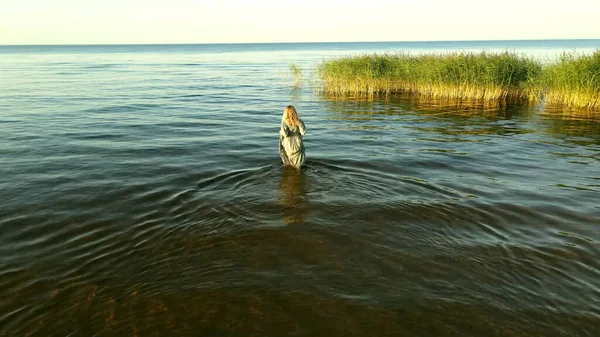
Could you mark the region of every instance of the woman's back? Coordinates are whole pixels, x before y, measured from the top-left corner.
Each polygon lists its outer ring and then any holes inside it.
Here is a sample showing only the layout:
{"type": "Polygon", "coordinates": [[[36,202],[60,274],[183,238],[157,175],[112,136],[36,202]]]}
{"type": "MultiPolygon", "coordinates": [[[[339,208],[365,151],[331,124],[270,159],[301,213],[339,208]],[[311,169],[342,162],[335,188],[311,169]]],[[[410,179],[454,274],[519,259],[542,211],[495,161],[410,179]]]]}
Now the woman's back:
{"type": "Polygon", "coordinates": [[[303,137],[306,133],[306,128],[304,122],[298,118],[295,110],[292,106],[288,106],[284,112],[280,132],[280,156],[284,165],[290,165],[298,168],[305,162],[305,151],[303,141],[303,137]],[[293,114],[291,118],[289,114],[293,114]]]}

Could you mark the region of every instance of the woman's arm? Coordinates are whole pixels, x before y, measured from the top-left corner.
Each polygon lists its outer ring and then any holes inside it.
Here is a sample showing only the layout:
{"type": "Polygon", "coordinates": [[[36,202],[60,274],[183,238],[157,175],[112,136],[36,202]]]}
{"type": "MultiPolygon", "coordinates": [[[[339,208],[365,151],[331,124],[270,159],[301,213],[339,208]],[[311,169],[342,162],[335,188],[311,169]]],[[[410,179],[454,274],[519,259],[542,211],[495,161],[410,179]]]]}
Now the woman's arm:
{"type": "Polygon", "coordinates": [[[280,138],[286,137],[289,136],[290,132],[290,130],[288,126],[284,123],[282,123],[280,131],[280,138]]]}
{"type": "Polygon", "coordinates": [[[301,120],[299,120],[300,124],[299,122],[299,129],[302,136],[304,136],[306,133],[307,132],[306,129],[304,122],[301,120]]]}

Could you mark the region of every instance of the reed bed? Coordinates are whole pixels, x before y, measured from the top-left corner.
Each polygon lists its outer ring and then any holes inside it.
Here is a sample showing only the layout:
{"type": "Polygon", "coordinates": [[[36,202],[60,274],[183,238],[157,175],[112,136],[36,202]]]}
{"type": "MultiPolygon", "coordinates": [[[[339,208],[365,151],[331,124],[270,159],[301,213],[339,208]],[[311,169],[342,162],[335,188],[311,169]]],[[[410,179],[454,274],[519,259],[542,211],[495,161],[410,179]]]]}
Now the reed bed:
{"type": "Polygon", "coordinates": [[[538,97],[534,84],[542,69],[540,64],[532,59],[507,52],[498,54],[457,52],[446,54],[438,54],[411,55],[406,53],[344,57],[323,62],[318,69],[318,74],[323,83],[322,91],[330,95],[344,96],[348,95],[361,96],[388,95],[394,93],[409,93],[436,99],[444,99],[457,101],[466,100],[504,102],[508,100],[529,101],[537,101],[538,97]]]}
{"type": "Polygon", "coordinates": [[[596,50],[592,55],[578,55],[574,53],[563,53],[557,63],[546,66],[543,70],[536,86],[540,88],[546,103],[563,106],[569,109],[576,108],[580,108],[597,111],[600,110],[600,50],[596,50]]]}

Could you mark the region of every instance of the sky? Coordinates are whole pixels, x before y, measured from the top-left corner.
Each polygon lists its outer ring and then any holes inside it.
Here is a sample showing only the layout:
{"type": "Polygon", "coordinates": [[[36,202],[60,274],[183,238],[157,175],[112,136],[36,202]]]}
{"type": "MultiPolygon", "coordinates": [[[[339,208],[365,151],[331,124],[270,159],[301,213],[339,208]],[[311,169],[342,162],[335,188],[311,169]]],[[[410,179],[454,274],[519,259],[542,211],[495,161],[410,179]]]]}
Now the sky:
{"type": "Polygon", "coordinates": [[[437,0],[295,0],[67,0],[0,0],[0,45],[25,44],[135,44],[158,43],[246,43],[271,42],[401,41],[490,40],[535,39],[600,39],[600,0],[543,1],[539,0],[455,0],[451,1],[437,0]]]}

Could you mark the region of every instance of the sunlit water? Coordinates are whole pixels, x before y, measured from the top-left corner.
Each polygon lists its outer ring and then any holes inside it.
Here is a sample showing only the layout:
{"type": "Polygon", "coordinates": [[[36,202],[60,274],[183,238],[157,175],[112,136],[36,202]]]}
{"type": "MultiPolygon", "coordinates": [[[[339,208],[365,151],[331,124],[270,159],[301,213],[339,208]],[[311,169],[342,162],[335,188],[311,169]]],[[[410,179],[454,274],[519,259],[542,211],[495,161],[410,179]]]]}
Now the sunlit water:
{"type": "Polygon", "coordinates": [[[49,47],[0,47],[0,336],[564,336],[597,336],[600,324],[600,116],[580,112],[564,115],[546,106],[462,107],[426,103],[398,97],[373,101],[335,100],[315,94],[312,71],[320,61],[334,56],[376,51],[512,50],[551,60],[567,49],[588,52],[600,46],[600,41],[554,41],[550,42],[490,42],[464,43],[49,47]],[[281,168],[278,152],[278,130],[283,107],[293,103],[306,123],[306,166],[301,172],[281,168]],[[296,89],[287,71],[291,61],[305,68],[305,81],[296,89]]]}

